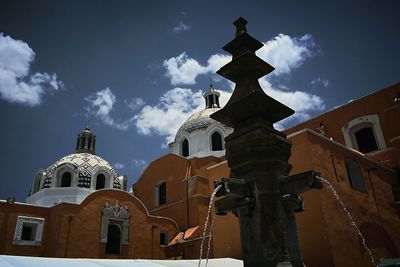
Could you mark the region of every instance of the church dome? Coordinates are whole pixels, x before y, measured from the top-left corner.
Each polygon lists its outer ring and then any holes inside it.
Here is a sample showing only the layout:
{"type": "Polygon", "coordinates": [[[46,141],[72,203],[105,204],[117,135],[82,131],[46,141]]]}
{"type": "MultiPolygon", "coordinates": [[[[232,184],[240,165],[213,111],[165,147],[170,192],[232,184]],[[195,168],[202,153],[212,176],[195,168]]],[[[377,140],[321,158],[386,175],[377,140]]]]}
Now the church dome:
{"type": "Polygon", "coordinates": [[[209,127],[214,124],[216,124],[223,125],[219,122],[214,120],[209,116],[220,109],[219,107],[214,107],[212,108],[208,108],[195,113],[188,118],[178,130],[177,135],[178,136],[179,136],[181,132],[191,133],[195,131],[200,131],[205,130],[209,127]]]}
{"type": "Polygon", "coordinates": [[[114,169],[109,163],[99,156],[87,153],[76,153],[65,156],[47,168],[44,172],[44,180],[42,184],[41,188],[50,188],[52,183],[51,179],[54,173],[60,170],[64,166],[69,166],[72,171],[77,173],[79,178],[76,185],[79,187],[91,188],[91,180],[92,176],[96,176],[99,171],[106,172],[114,182],[113,183],[113,188],[121,189],[121,187],[117,179],[118,175],[114,169]]]}
{"type": "Polygon", "coordinates": [[[31,195],[27,199],[28,203],[40,205],[49,206],[62,202],[79,203],[91,193],[97,190],[108,188],[109,189],[120,189],[127,190],[127,177],[118,175],[114,168],[105,160],[95,154],[95,149],[96,137],[87,126],[80,134],[78,134],[75,153],[65,156],[47,168],[39,170],[34,180],[31,191],[31,195]]]}
{"type": "Polygon", "coordinates": [[[194,157],[215,156],[219,157],[225,155],[225,151],[224,138],[232,132],[232,128],[229,127],[211,118],[210,115],[221,109],[219,103],[219,98],[220,94],[210,86],[209,90],[203,94],[206,104],[205,109],[191,115],[182,125],[178,130],[174,140],[170,145],[171,152],[185,157],[194,157]]]}

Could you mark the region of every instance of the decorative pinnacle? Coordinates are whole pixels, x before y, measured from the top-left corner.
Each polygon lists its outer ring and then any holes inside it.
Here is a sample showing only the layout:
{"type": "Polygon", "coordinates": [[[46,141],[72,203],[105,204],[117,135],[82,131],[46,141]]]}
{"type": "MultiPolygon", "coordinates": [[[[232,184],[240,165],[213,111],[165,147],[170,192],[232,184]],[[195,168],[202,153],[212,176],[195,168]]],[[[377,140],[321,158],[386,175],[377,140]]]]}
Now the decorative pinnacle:
{"type": "Polygon", "coordinates": [[[236,27],[236,33],[235,37],[237,37],[242,34],[247,32],[246,26],[248,21],[241,17],[240,17],[233,23],[236,27]]]}
{"type": "Polygon", "coordinates": [[[274,68],[254,53],[264,45],[262,43],[248,34],[246,28],[247,21],[240,16],[234,23],[236,30],[236,37],[222,48],[232,55],[232,61],[223,66],[216,72],[220,75],[237,84],[231,97],[225,107],[211,115],[210,117],[223,123],[228,126],[233,127],[251,118],[262,118],[271,124],[281,120],[293,114],[293,110],[267,95],[265,93],[260,86],[258,79],[274,70],[274,68]]]}

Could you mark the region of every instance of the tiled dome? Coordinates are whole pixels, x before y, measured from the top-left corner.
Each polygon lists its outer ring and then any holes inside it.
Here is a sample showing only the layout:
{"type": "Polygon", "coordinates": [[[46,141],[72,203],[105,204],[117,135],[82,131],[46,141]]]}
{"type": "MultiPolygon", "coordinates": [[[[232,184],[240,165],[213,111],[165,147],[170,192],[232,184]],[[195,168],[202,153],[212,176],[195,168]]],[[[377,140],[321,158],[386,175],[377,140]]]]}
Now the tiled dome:
{"type": "Polygon", "coordinates": [[[49,188],[51,185],[51,180],[53,173],[66,164],[72,165],[78,169],[78,173],[79,177],[78,186],[81,187],[90,187],[90,183],[91,177],[95,175],[94,171],[99,168],[106,169],[109,174],[114,181],[114,188],[120,189],[121,187],[117,178],[118,176],[117,172],[114,169],[109,163],[99,156],[87,153],[76,153],[65,156],[53,164],[44,171],[44,181],[41,188],[49,188]]]}

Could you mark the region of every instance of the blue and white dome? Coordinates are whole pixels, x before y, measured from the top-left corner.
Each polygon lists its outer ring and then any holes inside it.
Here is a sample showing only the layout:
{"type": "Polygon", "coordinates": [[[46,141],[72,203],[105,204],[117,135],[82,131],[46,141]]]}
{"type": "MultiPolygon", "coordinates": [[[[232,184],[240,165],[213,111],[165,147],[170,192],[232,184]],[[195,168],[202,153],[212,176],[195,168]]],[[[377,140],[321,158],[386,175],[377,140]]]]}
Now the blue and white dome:
{"type": "Polygon", "coordinates": [[[46,206],[51,206],[62,202],[79,203],[91,193],[97,190],[104,189],[120,189],[127,190],[127,180],[126,176],[119,176],[113,167],[105,160],[95,154],[95,147],[96,137],[91,131],[88,127],[78,135],[75,153],[65,156],[44,170],[40,170],[37,174],[32,185],[31,194],[27,199],[28,203],[46,206]]]}

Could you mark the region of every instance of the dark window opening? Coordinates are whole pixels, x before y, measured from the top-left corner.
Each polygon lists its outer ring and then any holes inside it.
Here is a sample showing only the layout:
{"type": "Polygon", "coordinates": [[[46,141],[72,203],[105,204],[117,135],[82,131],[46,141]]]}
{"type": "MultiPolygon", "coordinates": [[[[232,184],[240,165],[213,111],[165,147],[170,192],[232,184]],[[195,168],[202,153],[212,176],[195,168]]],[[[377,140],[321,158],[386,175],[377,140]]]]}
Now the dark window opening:
{"type": "Polygon", "coordinates": [[[41,180],[40,178],[36,178],[36,179],[34,184],[33,193],[35,193],[40,190],[40,184],[41,180]]]}
{"type": "Polygon", "coordinates": [[[212,94],[208,96],[208,107],[211,108],[213,107],[214,103],[214,97],[212,94]]]}
{"type": "Polygon", "coordinates": [[[160,245],[164,246],[168,245],[168,233],[162,232],[160,234],[160,245]]]}
{"type": "Polygon", "coordinates": [[[36,226],[32,225],[30,225],[24,224],[22,228],[21,239],[22,240],[30,241],[34,241],[36,236],[36,226]]]}
{"type": "Polygon", "coordinates": [[[187,139],[184,139],[182,143],[182,156],[186,157],[189,156],[189,144],[187,139]]]}
{"type": "Polygon", "coordinates": [[[105,188],[105,178],[104,174],[99,174],[97,175],[96,184],[96,190],[102,189],[105,188]]]}
{"type": "Polygon", "coordinates": [[[345,159],[346,168],[350,183],[352,188],[359,191],[364,192],[366,192],[364,178],[361,167],[359,165],[355,160],[351,159],[347,158],[349,159],[345,159]]]}
{"type": "Polygon", "coordinates": [[[115,224],[111,224],[108,228],[107,240],[106,249],[106,253],[109,254],[120,254],[121,252],[121,232],[120,228],[116,225],[115,224]]]}
{"type": "Polygon", "coordinates": [[[211,139],[212,143],[212,151],[216,151],[223,150],[222,145],[222,137],[220,133],[218,132],[214,132],[212,135],[211,139]]]}
{"type": "Polygon", "coordinates": [[[366,153],[373,151],[378,150],[378,147],[372,127],[365,127],[355,132],[355,136],[359,152],[366,153]]]}
{"type": "Polygon", "coordinates": [[[70,187],[71,185],[71,173],[69,172],[65,172],[64,174],[63,172],[61,183],[61,187],[70,187]]]}
{"type": "Polygon", "coordinates": [[[158,205],[162,205],[162,204],[166,203],[166,182],[163,182],[158,185],[158,205]]]}

